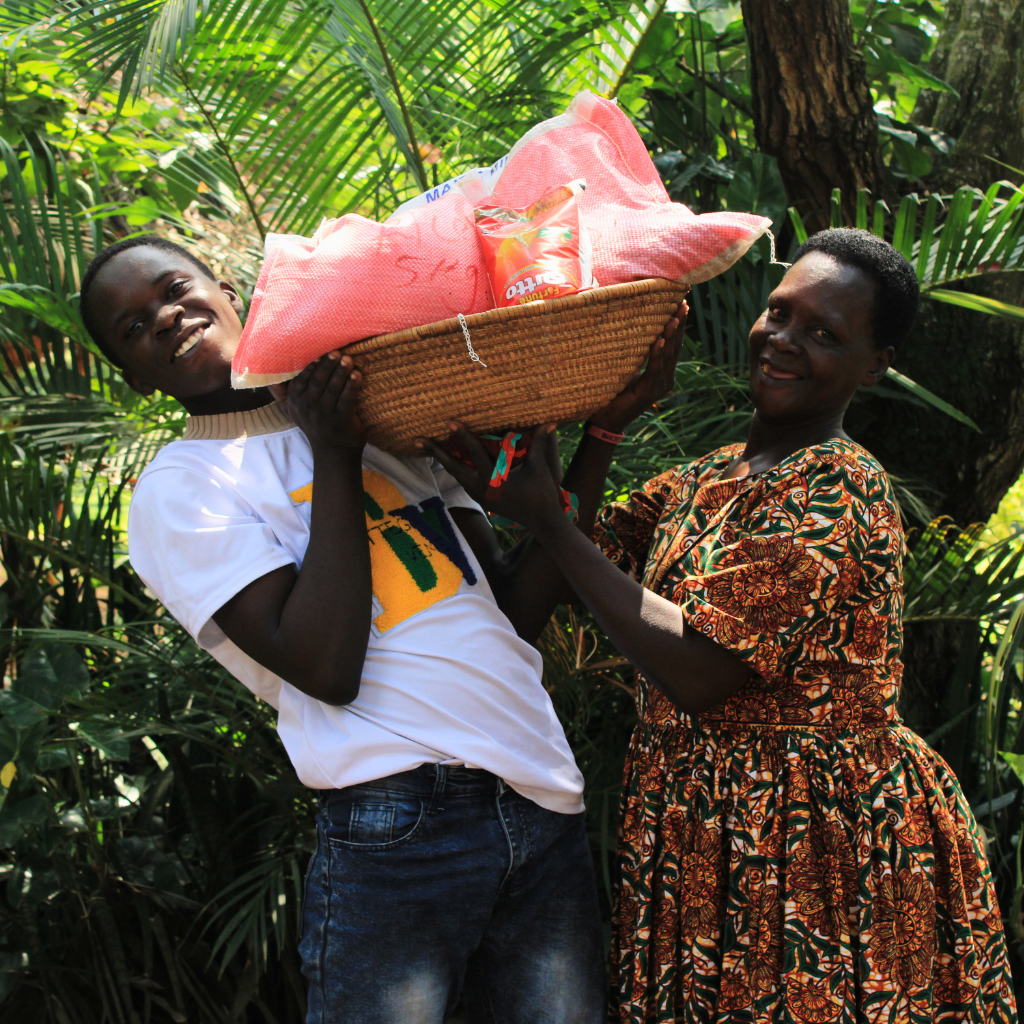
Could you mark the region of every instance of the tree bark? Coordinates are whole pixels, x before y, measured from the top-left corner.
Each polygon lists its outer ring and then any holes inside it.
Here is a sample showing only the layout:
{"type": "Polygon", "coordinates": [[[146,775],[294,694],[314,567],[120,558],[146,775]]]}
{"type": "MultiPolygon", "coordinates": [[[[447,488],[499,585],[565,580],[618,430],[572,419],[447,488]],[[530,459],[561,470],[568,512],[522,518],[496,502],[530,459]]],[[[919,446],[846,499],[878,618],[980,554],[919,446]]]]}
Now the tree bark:
{"type": "Polygon", "coordinates": [[[1024,174],[1024,0],[949,0],[941,32],[928,70],[952,85],[960,95],[930,90],[920,92],[913,119],[940,129],[957,139],[951,153],[936,164],[935,187],[949,191],[964,182],[982,187],[1007,176],[1019,183],[1024,174]],[[1017,175],[998,164],[996,160],[1019,170],[1017,175]]]}
{"type": "MultiPolygon", "coordinates": [[[[921,479],[942,496],[936,508],[962,525],[987,520],[1024,469],[1024,329],[1018,323],[925,300],[915,331],[898,361],[903,371],[971,416],[981,429],[981,435],[940,416],[899,403],[890,403],[863,432],[864,442],[892,471],[921,479]]],[[[947,194],[963,184],[983,188],[1002,178],[1023,179],[987,156],[1018,167],[1024,165],[1024,0],[950,0],[929,69],[959,93],[921,92],[914,118],[958,139],[951,152],[936,164],[931,190],[947,194]]],[[[971,280],[964,289],[1024,306],[1024,273],[1014,273],[971,280]]]]}
{"type": "Polygon", "coordinates": [[[750,54],[751,84],[756,137],[762,151],[776,158],[790,202],[797,207],[810,231],[828,227],[832,189],[841,188],[844,213],[852,223],[858,189],[868,188],[874,196],[892,200],[896,191],[879,156],[877,120],[861,57],[853,50],[853,32],[847,0],[742,0],[742,13],[750,54]]]}

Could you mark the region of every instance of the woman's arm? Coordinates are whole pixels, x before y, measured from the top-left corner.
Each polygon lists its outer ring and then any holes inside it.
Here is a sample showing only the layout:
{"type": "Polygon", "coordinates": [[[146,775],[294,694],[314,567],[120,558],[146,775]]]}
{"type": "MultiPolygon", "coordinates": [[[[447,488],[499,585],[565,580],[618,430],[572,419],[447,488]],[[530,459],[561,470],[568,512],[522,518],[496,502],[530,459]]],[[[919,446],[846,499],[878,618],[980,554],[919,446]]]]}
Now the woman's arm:
{"type": "MultiPolygon", "coordinates": [[[[590,610],[616,647],[655,685],[686,713],[697,713],[722,701],[753,678],[756,673],[743,661],[712,640],[685,626],[680,608],[641,586],[612,565],[583,533],[570,524],[560,510],[555,483],[538,445],[488,502],[494,511],[525,523],[556,569],[590,610]]],[[[473,471],[461,466],[444,453],[437,455],[458,480],[460,475],[470,481],[473,471]]]]}
{"type": "Polygon", "coordinates": [[[685,713],[697,713],[720,702],[753,679],[754,671],[736,656],[698,632],[685,627],[680,608],[632,580],[608,561],[593,543],[557,516],[535,523],[535,535],[560,568],[571,585],[617,648],[685,713]]]}
{"type": "MultiPolygon", "coordinates": [[[[572,587],[552,554],[532,536],[524,538],[510,551],[503,553],[486,518],[467,510],[452,510],[453,517],[482,567],[498,603],[520,636],[532,643],[537,639],[559,603],[569,603],[574,596],[572,587]]],[[[616,446],[585,433],[563,478],[553,424],[535,429],[530,448],[546,464],[551,479],[561,479],[561,486],[578,497],[576,528],[583,538],[590,538],[604,494],[605,483],[616,446]]],[[[688,311],[684,302],[652,346],[646,370],[589,421],[611,433],[621,433],[637,416],[671,391],[683,336],[680,326],[688,311]]],[[[451,472],[473,498],[482,503],[491,500],[493,488],[487,487],[494,462],[478,440],[458,423],[450,424],[464,451],[470,452],[474,470],[455,463],[449,452],[435,442],[419,438],[417,445],[428,449],[451,472]]]]}

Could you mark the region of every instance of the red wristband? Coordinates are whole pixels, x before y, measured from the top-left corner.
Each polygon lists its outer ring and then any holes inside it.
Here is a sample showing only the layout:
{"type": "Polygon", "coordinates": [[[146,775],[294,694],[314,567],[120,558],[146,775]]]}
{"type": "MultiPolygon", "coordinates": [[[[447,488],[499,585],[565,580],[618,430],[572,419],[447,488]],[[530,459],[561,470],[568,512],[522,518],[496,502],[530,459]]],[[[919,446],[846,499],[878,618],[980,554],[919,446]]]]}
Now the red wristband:
{"type": "Polygon", "coordinates": [[[586,423],[586,433],[609,444],[616,445],[620,443],[624,440],[624,434],[607,431],[591,423],[586,423]]]}

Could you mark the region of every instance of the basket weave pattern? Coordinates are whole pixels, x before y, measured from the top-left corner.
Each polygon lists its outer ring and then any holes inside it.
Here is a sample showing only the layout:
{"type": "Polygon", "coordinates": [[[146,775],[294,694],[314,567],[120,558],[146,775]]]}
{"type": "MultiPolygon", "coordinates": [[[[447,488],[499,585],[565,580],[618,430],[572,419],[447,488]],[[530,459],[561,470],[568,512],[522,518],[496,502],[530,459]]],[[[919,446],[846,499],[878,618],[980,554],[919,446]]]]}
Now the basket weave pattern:
{"type": "Polygon", "coordinates": [[[456,419],[477,433],[529,427],[545,422],[577,422],[603,406],[630,381],[688,290],[688,286],[661,279],[647,279],[468,316],[466,320],[473,348],[485,366],[472,360],[459,319],[450,319],[354,343],[345,348],[366,374],[360,408],[371,444],[398,455],[422,455],[413,445],[415,437],[447,438],[449,420],[456,419]]]}

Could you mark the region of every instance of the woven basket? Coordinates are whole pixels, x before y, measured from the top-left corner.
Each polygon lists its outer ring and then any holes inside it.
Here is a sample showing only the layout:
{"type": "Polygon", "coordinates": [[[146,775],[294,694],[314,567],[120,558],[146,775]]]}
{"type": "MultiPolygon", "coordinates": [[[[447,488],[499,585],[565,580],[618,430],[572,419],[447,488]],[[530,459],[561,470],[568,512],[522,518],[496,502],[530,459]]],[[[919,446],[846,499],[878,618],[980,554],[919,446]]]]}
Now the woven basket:
{"type": "Polygon", "coordinates": [[[412,445],[415,437],[442,438],[449,436],[448,421],[456,419],[477,433],[529,427],[546,422],[572,423],[586,418],[616,395],[634,375],[689,288],[665,279],[650,279],[591,290],[560,298],[489,311],[464,318],[469,339],[456,318],[356,342],[345,348],[366,374],[360,409],[372,445],[399,455],[423,454],[412,445]]]}

